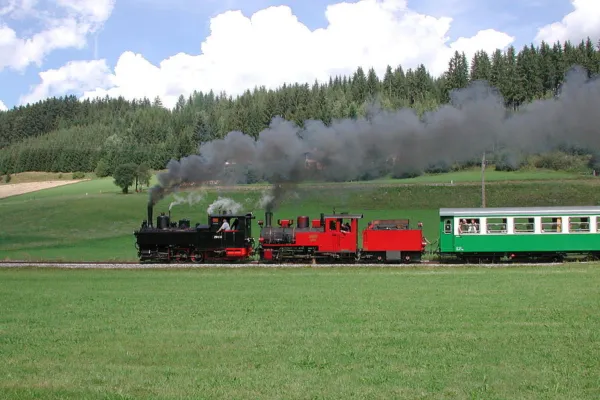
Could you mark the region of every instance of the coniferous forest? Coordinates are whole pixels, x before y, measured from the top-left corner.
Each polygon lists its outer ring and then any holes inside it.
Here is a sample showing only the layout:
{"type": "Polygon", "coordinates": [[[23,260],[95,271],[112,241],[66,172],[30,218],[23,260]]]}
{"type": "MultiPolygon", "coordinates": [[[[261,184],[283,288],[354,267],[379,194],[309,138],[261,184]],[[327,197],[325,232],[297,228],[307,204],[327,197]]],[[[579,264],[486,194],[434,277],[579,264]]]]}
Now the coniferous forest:
{"type": "Polygon", "coordinates": [[[181,95],[173,111],[165,108],[158,98],[129,101],[122,98],[109,98],[81,101],[74,96],[53,98],[0,113],[0,175],[28,171],[67,172],[96,172],[101,176],[111,175],[117,166],[130,163],[146,165],[154,169],[163,169],[169,160],[197,152],[199,143],[223,137],[230,131],[239,131],[255,136],[269,125],[273,117],[280,116],[301,126],[306,119],[318,119],[327,124],[336,119],[364,116],[369,104],[375,100],[385,109],[412,108],[419,114],[449,102],[451,90],[466,87],[471,81],[486,80],[502,94],[507,110],[517,110],[520,105],[536,99],[552,97],[556,94],[567,70],[576,64],[586,68],[590,76],[600,72],[600,43],[589,39],[578,44],[568,42],[525,46],[518,52],[513,46],[503,52],[498,50],[491,54],[480,51],[470,60],[458,51],[450,61],[446,72],[440,77],[433,77],[423,65],[415,69],[405,69],[401,66],[388,66],[383,76],[377,76],[374,70],[357,69],[352,75],[331,77],[328,82],[316,82],[312,84],[288,83],[272,91],[262,87],[250,88],[235,98],[227,93],[195,92],[187,98],[181,95]]]}

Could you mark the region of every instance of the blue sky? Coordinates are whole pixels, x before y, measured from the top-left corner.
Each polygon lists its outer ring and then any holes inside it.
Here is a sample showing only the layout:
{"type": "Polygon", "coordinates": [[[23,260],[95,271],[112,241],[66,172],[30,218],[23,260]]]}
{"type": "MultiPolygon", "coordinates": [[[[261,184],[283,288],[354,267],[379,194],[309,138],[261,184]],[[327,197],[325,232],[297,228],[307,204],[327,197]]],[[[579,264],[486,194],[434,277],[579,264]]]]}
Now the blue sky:
{"type": "MultiPolygon", "coordinates": [[[[325,8],[330,4],[338,3],[338,1],[315,0],[253,0],[245,1],[237,0],[220,3],[227,6],[219,6],[216,0],[203,1],[181,0],[174,0],[170,3],[162,0],[130,0],[126,2],[116,4],[113,14],[107,22],[100,41],[100,57],[108,57],[112,65],[123,51],[130,50],[144,54],[149,61],[156,63],[180,51],[192,54],[199,53],[200,44],[209,33],[209,19],[213,16],[228,9],[239,9],[248,16],[261,9],[282,4],[290,6],[297,18],[311,29],[326,27],[325,8]],[[123,38],[123,33],[133,29],[137,32],[123,38]],[[132,16],[137,14],[136,23],[132,26],[132,16]],[[194,3],[205,3],[195,7],[189,7],[194,3]]],[[[533,40],[538,27],[558,21],[573,8],[567,0],[523,0],[519,2],[512,0],[469,0],[465,1],[449,0],[409,0],[408,6],[415,11],[437,17],[448,16],[454,19],[450,32],[451,39],[463,36],[471,36],[481,29],[493,28],[517,36],[517,44],[528,43],[533,40]]],[[[358,1],[345,1],[352,4],[358,1]]]]}
{"type": "MultiPolygon", "coordinates": [[[[112,70],[123,52],[140,53],[148,62],[157,65],[163,60],[179,53],[198,55],[201,50],[200,46],[210,32],[210,19],[226,10],[239,9],[247,17],[259,10],[272,6],[284,4],[290,6],[295,16],[311,30],[327,27],[325,12],[327,5],[338,2],[322,0],[250,0],[246,1],[234,0],[217,1],[213,0],[173,0],[169,2],[158,0],[117,0],[110,14],[97,33],[83,34],[86,45],[80,48],[64,46],[48,52],[39,66],[32,62],[19,72],[7,67],[0,69],[0,99],[8,108],[19,104],[20,98],[41,82],[38,73],[51,69],[58,69],[71,60],[82,60],[105,59],[108,67],[112,70]]],[[[449,17],[453,19],[448,34],[451,42],[462,36],[473,37],[479,30],[492,29],[515,37],[513,44],[518,48],[533,41],[540,27],[559,21],[574,9],[569,0],[523,0],[519,2],[504,0],[459,1],[455,0],[408,0],[408,7],[416,12],[436,17],[449,17]]],[[[0,16],[0,27],[7,26],[15,31],[18,37],[28,37],[44,28],[34,18],[16,19],[8,15],[0,16]]],[[[56,85],[49,87],[47,94],[61,94],[56,85]]],[[[14,0],[0,0],[0,10],[6,5],[14,0]]],[[[0,34],[0,53],[11,46],[3,47],[0,34]]],[[[42,10],[53,11],[53,6],[47,6],[42,10]]]]}

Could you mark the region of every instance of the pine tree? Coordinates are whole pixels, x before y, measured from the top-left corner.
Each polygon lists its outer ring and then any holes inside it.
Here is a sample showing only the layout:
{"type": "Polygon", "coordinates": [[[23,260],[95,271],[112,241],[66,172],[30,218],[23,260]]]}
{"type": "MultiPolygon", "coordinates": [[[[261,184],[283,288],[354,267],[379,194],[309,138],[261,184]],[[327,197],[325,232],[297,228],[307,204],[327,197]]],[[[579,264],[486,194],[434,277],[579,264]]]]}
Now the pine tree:
{"type": "Polygon", "coordinates": [[[492,66],[491,61],[487,52],[483,51],[477,51],[472,60],[471,66],[470,79],[471,81],[480,80],[490,81],[491,77],[491,70],[492,66]]]}
{"type": "Polygon", "coordinates": [[[462,53],[456,51],[448,64],[448,69],[445,74],[445,86],[443,94],[443,98],[446,103],[450,100],[450,92],[455,89],[466,87],[468,83],[469,69],[464,52],[462,53]]]}
{"type": "Polygon", "coordinates": [[[362,67],[358,67],[356,71],[353,76],[351,84],[352,96],[352,100],[358,104],[363,104],[366,99],[368,93],[367,84],[367,80],[362,67]]]}
{"type": "Polygon", "coordinates": [[[185,97],[182,95],[180,95],[176,104],[175,109],[176,112],[181,112],[185,109],[186,103],[185,97]]]}
{"type": "Polygon", "coordinates": [[[385,96],[390,99],[394,98],[393,97],[394,81],[394,77],[392,69],[390,65],[386,66],[386,70],[382,84],[382,91],[385,96]]]}
{"type": "Polygon", "coordinates": [[[499,48],[493,53],[492,60],[492,64],[490,74],[490,81],[491,85],[501,90],[506,76],[505,60],[502,52],[499,48]]]}
{"type": "Polygon", "coordinates": [[[394,71],[393,78],[393,94],[394,104],[398,105],[408,100],[408,91],[406,77],[405,73],[402,66],[398,66],[394,71]]]}
{"type": "Polygon", "coordinates": [[[367,89],[367,94],[368,98],[373,99],[380,90],[380,82],[378,77],[374,69],[375,68],[370,68],[368,72],[367,82],[366,85],[367,89]]]}
{"type": "Polygon", "coordinates": [[[156,96],[153,102],[153,106],[158,108],[158,107],[162,108],[163,106],[162,100],[161,100],[159,96],[156,96]]]}

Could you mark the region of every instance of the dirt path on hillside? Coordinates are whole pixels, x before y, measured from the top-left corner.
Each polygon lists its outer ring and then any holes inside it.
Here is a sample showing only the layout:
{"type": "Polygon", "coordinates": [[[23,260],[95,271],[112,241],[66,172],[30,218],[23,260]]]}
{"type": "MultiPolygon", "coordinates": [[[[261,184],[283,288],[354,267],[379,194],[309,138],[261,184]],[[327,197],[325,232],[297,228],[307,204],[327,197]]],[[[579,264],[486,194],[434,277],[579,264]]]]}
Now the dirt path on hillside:
{"type": "Polygon", "coordinates": [[[70,180],[37,182],[33,182],[13,184],[4,184],[0,185],[0,198],[4,198],[8,197],[37,191],[50,188],[76,183],[87,180],[86,178],[82,180],[70,180]]]}

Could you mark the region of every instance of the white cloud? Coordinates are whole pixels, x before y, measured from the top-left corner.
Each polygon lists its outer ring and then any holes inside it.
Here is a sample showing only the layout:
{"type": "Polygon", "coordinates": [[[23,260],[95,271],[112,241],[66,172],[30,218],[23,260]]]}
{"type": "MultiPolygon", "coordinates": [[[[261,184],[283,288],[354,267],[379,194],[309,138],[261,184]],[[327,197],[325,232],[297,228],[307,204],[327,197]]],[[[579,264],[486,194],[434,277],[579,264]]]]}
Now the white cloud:
{"type": "Polygon", "coordinates": [[[8,110],[8,109],[4,103],[0,100],[0,111],[4,111],[8,110]]]}
{"type": "Polygon", "coordinates": [[[75,48],[82,49],[86,43],[87,35],[96,32],[109,17],[114,6],[115,0],[57,0],[52,2],[53,6],[49,10],[36,6],[36,0],[8,0],[8,4],[0,9],[0,63],[0,72],[5,68],[12,68],[20,72],[33,63],[40,67],[46,54],[58,49],[75,48]],[[17,32],[4,23],[9,17],[15,19],[29,17],[39,21],[43,27],[40,31],[29,37],[18,37],[17,32]]]}
{"type": "Polygon", "coordinates": [[[32,11],[36,3],[36,0],[5,0],[3,5],[0,8],[0,16],[10,16],[17,19],[20,15],[27,14],[32,11]]]}
{"type": "Polygon", "coordinates": [[[93,90],[99,87],[108,87],[113,85],[111,72],[105,60],[81,61],[71,61],[64,66],[58,69],[52,69],[39,73],[42,83],[34,87],[30,93],[20,99],[21,103],[33,103],[48,97],[61,95],[66,93],[93,90]]]}
{"type": "Polygon", "coordinates": [[[562,21],[546,25],[539,29],[535,39],[538,42],[545,41],[548,43],[554,43],[559,40],[562,42],[569,40],[576,43],[586,39],[588,36],[595,41],[600,37],[600,0],[571,0],[574,10],[563,18],[562,21]]]}
{"type": "MultiPolygon", "coordinates": [[[[490,29],[478,32],[473,38],[461,38],[450,44],[447,36],[452,18],[438,18],[419,14],[407,8],[406,0],[363,0],[356,3],[341,3],[328,6],[326,12],[328,23],[326,28],[312,31],[299,21],[288,6],[271,7],[257,12],[248,19],[239,11],[228,11],[211,19],[211,34],[201,45],[202,55],[180,53],[162,61],[158,66],[152,65],[142,55],[126,52],[121,55],[109,80],[94,78],[98,88],[91,90],[89,82],[79,90],[86,97],[123,96],[129,99],[160,96],[166,106],[172,107],[180,94],[187,95],[194,90],[224,90],[234,95],[257,85],[276,87],[285,82],[312,82],[316,79],[323,81],[333,74],[350,74],[360,65],[367,69],[373,66],[381,77],[387,65],[401,65],[406,69],[422,63],[435,75],[442,73],[455,50],[464,51],[469,57],[476,51],[482,49],[490,51],[508,46],[515,39],[507,34],[490,29]]],[[[33,99],[53,91],[59,94],[63,87],[56,79],[67,79],[71,82],[86,81],[80,74],[76,79],[69,75],[75,73],[72,67],[64,66],[65,71],[42,76],[42,89],[35,88],[26,98],[33,99]]],[[[87,72],[96,77],[99,72],[90,67],[87,72]]],[[[104,65],[94,64],[101,71],[105,70],[104,65]]]]}

